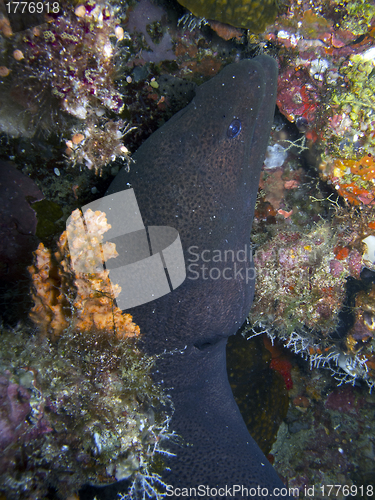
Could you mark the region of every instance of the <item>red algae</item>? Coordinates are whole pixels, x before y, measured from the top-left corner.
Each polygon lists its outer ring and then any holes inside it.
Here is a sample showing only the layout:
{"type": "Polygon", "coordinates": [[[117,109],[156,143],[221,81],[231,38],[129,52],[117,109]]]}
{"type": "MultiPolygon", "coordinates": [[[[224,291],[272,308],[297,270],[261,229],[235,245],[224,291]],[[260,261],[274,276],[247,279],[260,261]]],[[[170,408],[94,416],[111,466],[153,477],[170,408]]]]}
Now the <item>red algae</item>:
{"type": "Polygon", "coordinates": [[[289,360],[284,357],[278,357],[272,359],[270,363],[270,368],[275,370],[282,375],[287,390],[291,390],[293,387],[293,382],[291,374],[292,365],[289,360]]]}

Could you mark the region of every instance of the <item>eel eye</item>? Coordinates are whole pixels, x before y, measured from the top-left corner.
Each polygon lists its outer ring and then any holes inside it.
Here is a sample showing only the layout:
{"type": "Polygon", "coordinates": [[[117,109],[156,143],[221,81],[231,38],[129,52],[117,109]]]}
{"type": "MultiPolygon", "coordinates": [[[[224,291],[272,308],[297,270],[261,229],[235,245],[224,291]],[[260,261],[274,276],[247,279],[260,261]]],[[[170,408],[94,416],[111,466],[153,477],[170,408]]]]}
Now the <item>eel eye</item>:
{"type": "Polygon", "coordinates": [[[241,123],[238,119],[234,119],[230,124],[227,130],[227,136],[231,139],[232,139],[238,136],[241,131],[242,125],[241,127],[241,123]]]}

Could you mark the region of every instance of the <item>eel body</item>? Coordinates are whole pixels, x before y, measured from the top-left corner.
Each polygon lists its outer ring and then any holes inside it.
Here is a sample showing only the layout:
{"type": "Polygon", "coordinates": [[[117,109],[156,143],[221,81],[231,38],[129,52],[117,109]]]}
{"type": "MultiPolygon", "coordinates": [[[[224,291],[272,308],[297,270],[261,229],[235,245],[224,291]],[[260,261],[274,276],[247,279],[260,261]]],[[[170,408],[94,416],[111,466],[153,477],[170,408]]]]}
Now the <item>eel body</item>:
{"type": "MultiPolygon", "coordinates": [[[[273,488],[283,488],[283,484],[248,432],[234,399],[227,378],[225,353],[226,339],[236,333],[248,314],[254,294],[254,277],[249,253],[251,227],[260,174],[275,110],[277,67],[273,58],[264,55],[227,66],[215,77],[199,87],[193,101],[153,134],[136,152],[130,173],[121,170],[108,190],[107,195],[133,187],[145,226],[171,226],[179,231],[188,275],[183,284],[165,296],[129,311],[143,334],[145,350],[150,354],[170,352],[158,361],[156,376],[171,396],[175,409],[170,425],[182,438],[182,444],[170,443],[169,447],[177,456],[167,460],[168,469],[163,473],[163,481],[170,486],[168,497],[177,498],[184,488],[196,488],[200,485],[223,488],[238,485],[248,488],[258,488],[255,498],[271,498],[273,488]]],[[[246,497],[246,490],[236,492],[234,498],[246,497]]]]}

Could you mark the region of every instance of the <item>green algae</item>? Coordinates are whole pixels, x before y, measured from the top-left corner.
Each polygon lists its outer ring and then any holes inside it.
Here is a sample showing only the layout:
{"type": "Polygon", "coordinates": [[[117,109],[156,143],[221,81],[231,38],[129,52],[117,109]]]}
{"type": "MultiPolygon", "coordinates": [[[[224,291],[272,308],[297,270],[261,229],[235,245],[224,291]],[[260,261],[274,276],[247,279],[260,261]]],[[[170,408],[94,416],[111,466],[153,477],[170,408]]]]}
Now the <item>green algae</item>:
{"type": "Polygon", "coordinates": [[[374,66],[372,56],[365,53],[352,55],[347,64],[341,67],[340,72],[343,81],[342,85],[338,86],[333,90],[331,98],[327,105],[330,109],[334,109],[335,117],[341,117],[341,124],[345,119],[345,125],[335,126],[328,128],[325,133],[331,155],[347,159],[358,159],[369,153],[375,154],[375,136],[373,132],[373,125],[375,118],[375,80],[373,76],[374,66]]]}
{"type": "Polygon", "coordinates": [[[375,5],[367,0],[355,0],[347,2],[336,1],[336,6],[342,6],[344,3],[347,13],[344,18],[342,23],[342,27],[356,35],[361,35],[366,33],[371,25],[374,17],[375,17],[375,5]]]}

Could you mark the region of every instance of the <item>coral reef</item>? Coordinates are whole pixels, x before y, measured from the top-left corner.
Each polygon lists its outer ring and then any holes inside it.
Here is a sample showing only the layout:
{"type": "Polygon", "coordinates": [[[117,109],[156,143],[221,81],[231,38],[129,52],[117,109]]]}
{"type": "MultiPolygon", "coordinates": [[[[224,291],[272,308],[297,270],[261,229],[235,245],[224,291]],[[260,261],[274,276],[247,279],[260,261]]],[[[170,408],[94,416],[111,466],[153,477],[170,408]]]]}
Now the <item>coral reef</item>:
{"type": "Polygon", "coordinates": [[[1,395],[0,420],[2,430],[0,443],[1,455],[0,491],[10,500],[45,498],[50,490],[59,492],[55,498],[63,499],[76,492],[87,481],[104,484],[127,478],[133,483],[139,475],[151,473],[153,461],[162,453],[169,453],[162,448],[170,436],[168,429],[168,415],[160,410],[160,404],[165,402],[160,389],[152,383],[150,372],[155,360],[142,354],[133,339],[116,337],[113,332],[102,330],[80,332],[65,330],[56,342],[30,334],[22,329],[11,331],[3,330],[0,357],[0,391],[1,395]]]}
{"type": "Polygon", "coordinates": [[[375,308],[375,287],[373,284],[369,291],[362,291],[357,294],[355,301],[355,317],[354,324],[348,333],[345,339],[346,349],[349,354],[361,361],[366,370],[366,377],[375,381],[375,354],[374,356],[375,344],[374,334],[375,326],[374,318],[375,308]]]}
{"type": "MultiPolygon", "coordinates": [[[[324,180],[328,178],[336,185],[341,183],[340,178],[345,174],[335,175],[340,170],[349,175],[353,162],[357,162],[374,154],[373,124],[374,94],[373,74],[374,62],[374,27],[375,11],[374,6],[358,0],[350,2],[331,2],[330,6],[323,2],[315,2],[302,12],[302,2],[293,2],[288,6],[288,10],[278,17],[274,25],[266,30],[264,38],[276,44],[280,49],[279,56],[280,68],[278,97],[277,101],[280,111],[302,131],[311,142],[317,141],[317,147],[322,156],[321,170],[324,180]],[[338,18],[336,12],[341,12],[338,18]]],[[[371,189],[363,187],[361,179],[347,182],[343,179],[342,184],[348,184],[348,190],[344,186],[337,191],[348,201],[364,193],[364,200],[372,199],[371,189]]],[[[357,203],[367,203],[361,200],[357,203]]]]}
{"type": "Polygon", "coordinates": [[[151,380],[151,370],[156,358],[144,355],[136,344],[141,331],[129,314],[122,314],[113,302],[120,289],[109,281],[109,271],[98,268],[99,263],[115,257],[117,253],[114,244],[102,241],[104,233],[110,228],[103,212],[85,212],[86,227],[83,226],[80,211],[76,210],[58,243],[58,250],[53,254],[41,244],[35,253],[36,263],[29,268],[32,275],[34,306],[29,314],[37,328],[33,334],[21,327],[12,332],[3,328],[0,355],[0,382],[1,400],[0,409],[1,441],[1,490],[10,499],[36,499],[47,494],[50,488],[56,489],[61,496],[74,493],[87,481],[104,483],[127,478],[135,489],[141,478],[154,478],[156,486],[158,476],[151,468],[157,454],[169,453],[161,447],[163,441],[173,436],[168,431],[171,408],[160,388],[151,380]]]}
{"type": "Polygon", "coordinates": [[[373,155],[375,151],[373,128],[375,122],[373,114],[374,104],[373,96],[375,89],[373,84],[374,56],[374,48],[372,47],[360,54],[353,54],[340,68],[339,80],[341,84],[336,86],[332,92],[328,122],[323,131],[323,139],[325,143],[323,158],[319,168],[324,179],[328,179],[334,186],[337,191],[348,203],[357,205],[373,203],[375,193],[373,188],[374,170],[373,155]]]}
{"type": "MultiPolygon", "coordinates": [[[[347,281],[349,277],[359,280],[361,271],[372,264],[365,261],[368,251],[367,238],[373,238],[373,214],[370,208],[359,212],[353,209],[349,212],[344,209],[338,209],[330,222],[321,222],[303,230],[292,224],[257,248],[254,255],[254,262],[257,273],[257,279],[255,299],[249,317],[254,332],[265,331],[273,338],[282,338],[286,346],[308,358],[312,367],[333,363],[335,374],[341,367],[345,371],[340,380],[351,381],[358,377],[366,380],[371,388],[375,382],[372,370],[373,357],[372,350],[372,335],[370,326],[365,326],[366,332],[358,325],[363,324],[363,314],[371,324],[372,315],[366,309],[358,308],[361,312],[357,318],[358,336],[362,331],[363,341],[359,338],[354,342],[353,332],[346,332],[345,337],[338,340],[336,332],[340,324],[340,318],[347,292],[347,281]]],[[[362,304],[367,293],[357,298],[362,304]]],[[[367,298],[371,304],[371,296],[367,298]]]]}
{"type": "MultiPolygon", "coordinates": [[[[46,16],[46,23],[21,33],[13,33],[9,22],[0,12],[0,111],[2,159],[13,158],[19,171],[36,182],[46,198],[58,204],[66,217],[77,204],[82,205],[105,193],[107,177],[128,161],[128,150],[134,151],[165,119],[185,105],[194,94],[194,86],[215,75],[225,64],[266,50],[279,60],[278,106],[285,119],[277,118],[262,180],[254,227],[258,287],[249,329],[266,332],[276,344],[277,337],[308,361],[286,359],[273,357],[270,368],[281,373],[288,388],[292,406],[279,434],[281,446],[274,454],[276,467],[292,485],[300,485],[301,497],[305,486],[335,483],[367,484],[374,459],[370,404],[362,379],[372,388],[374,384],[374,285],[360,290],[347,302],[348,283],[359,283],[364,266],[374,269],[366,239],[375,235],[375,221],[370,213],[374,203],[374,52],[375,6],[366,0],[295,0],[278,3],[279,15],[274,23],[257,36],[244,30],[187,16],[178,26],[177,21],[184,8],[142,0],[128,10],[124,2],[109,0],[60,1],[60,14],[46,16]],[[331,367],[334,380],[323,370],[308,371],[308,367],[331,367]],[[342,311],[350,313],[352,323],[343,328],[342,311]],[[86,165],[91,171],[65,168],[67,163],[76,166],[86,165]],[[123,143],[130,123],[138,128],[123,143]],[[341,385],[334,393],[334,384],[355,383],[355,387],[341,385]],[[104,178],[96,179],[93,172],[100,172],[104,178]],[[220,41],[210,27],[226,40],[220,41]],[[332,463],[340,470],[332,473],[332,463]]],[[[29,488],[29,498],[42,497],[50,487],[64,492],[62,499],[85,481],[111,481],[129,474],[133,487],[124,499],[142,490],[161,498],[163,488],[152,462],[152,451],[168,434],[166,416],[155,411],[163,397],[148,377],[154,360],[143,356],[136,344],[141,333],[130,317],[117,309],[108,274],[95,279],[73,271],[65,234],[54,251],[47,250],[61,230],[56,217],[45,232],[41,230],[47,223],[38,215],[37,236],[43,240],[31,270],[34,283],[32,317],[38,333],[3,330],[0,358],[1,423],[5,431],[0,462],[7,474],[0,479],[8,498],[23,498],[22,488],[29,488]],[[134,437],[136,444],[129,446],[129,435],[134,437]],[[117,454],[115,441],[121,444],[117,454]]],[[[13,205],[2,231],[15,243],[35,238],[35,215],[24,220],[13,205]]],[[[253,388],[260,399],[254,404],[258,409],[267,398],[259,388],[267,385],[281,389],[280,380],[268,375],[253,388]]],[[[260,437],[272,441],[272,411],[259,422],[260,437]]],[[[3,262],[3,278],[14,268],[19,276],[19,256],[13,254],[3,262]]],[[[251,4],[238,1],[233,8],[234,24],[238,25],[237,4],[244,8],[251,4]]],[[[21,295],[10,299],[19,319],[21,295]]],[[[30,265],[32,247],[21,250],[30,265]]],[[[30,195],[35,186],[22,185],[20,190],[30,195]]],[[[269,20],[277,13],[271,1],[269,20]]],[[[196,11],[196,15],[208,17],[207,11],[196,11]]],[[[226,24],[231,22],[228,13],[223,9],[226,24]]],[[[21,296],[28,298],[28,282],[21,296]]],[[[5,254],[16,248],[8,244],[5,254]]]]}
{"type": "Polygon", "coordinates": [[[85,140],[81,141],[80,148],[85,153],[70,155],[74,160],[83,163],[99,172],[105,165],[116,157],[126,160],[128,152],[121,142],[124,123],[120,120],[114,121],[110,119],[110,114],[119,115],[123,108],[123,98],[115,86],[114,79],[116,75],[115,56],[115,42],[120,42],[125,35],[117,17],[119,8],[106,1],[88,1],[75,7],[69,1],[59,3],[60,11],[56,16],[53,11],[47,15],[47,22],[24,32],[22,36],[15,34],[2,58],[9,62],[4,66],[10,71],[3,79],[0,93],[16,107],[20,107],[32,117],[36,126],[39,121],[44,128],[59,129],[67,135],[72,128],[84,135],[85,140]],[[47,103],[50,112],[53,116],[45,116],[45,109],[47,103]],[[76,119],[63,118],[62,111],[76,119]],[[98,138],[98,133],[105,137],[98,138]],[[104,146],[108,142],[107,151],[104,146]]]}
{"type": "Polygon", "coordinates": [[[352,263],[358,260],[357,253],[353,254],[344,261],[337,261],[331,247],[333,237],[330,226],[324,223],[303,236],[298,232],[290,232],[280,233],[264,246],[256,251],[254,258],[258,281],[257,285],[258,293],[250,314],[250,319],[258,321],[263,325],[271,323],[275,328],[285,330],[290,334],[299,324],[304,324],[309,328],[318,329],[328,334],[334,330],[337,325],[337,319],[345,294],[345,287],[346,279],[355,268],[352,263]],[[340,269],[336,270],[338,264],[340,269]]]}
{"type": "Polygon", "coordinates": [[[310,360],[311,367],[329,365],[340,383],[364,379],[372,389],[374,382],[372,367],[372,338],[363,322],[363,314],[368,315],[362,307],[367,291],[349,303],[352,308],[359,299],[359,312],[354,320],[358,337],[363,334],[363,343],[356,342],[342,318],[348,307],[348,281],[355,280],[360,283],[362,270],[366,267],[374,269],[372,243],[374,224],[371,208],[374,198],[373,122],[374,25],[375,7],[360,0],[325,2],[319,0],[315,2],[291,2],[283,7],[274,24],[257,38],[262,42],[271,42],[276,46],[280,69],[277,102],[280,111],[301,133],[293,137],[287,124],[282,131],[279,120],[275,125],[261,181],[261,190],[254,223],[253,240],[257,246],[254,260],[258,278],[256,298],[249,317],[255,332],[267,331],[271,338],[280,337],[288,347],[310,360]],[[326,186],[318,184],[311,167],[316,169],[326,186]],[[302,156],[310,167],[308,173],[303,167],[302,156]]]}
{"type": "Polygon", "coordinates": [[[330,103],[332,111],[329,117],[329,123],[323,134],[327,145],[325,153],[348,159],[358,159],[362,156],[375,153],[375,146],[373,134],[373,128],[374,122],[373,111],[375,103],[373,95],[375,90],[372,76],[374,67],[374,48],[370,47],[369,49],[359,54],[353,54],[340,66],[339,80],[333,90],[330,103]]]}
{"type": "Polygon", "coordinates": [[[315,123],[318,104],[318,97],[317,90],[314,85],[310,82],[310,76],[305,69],[288,68],[278,76],[278,87],[277,104],[279,108],[285,115],[289,121],[293,122],[297,121],[297,124],[301,123],[315,123]]]}

